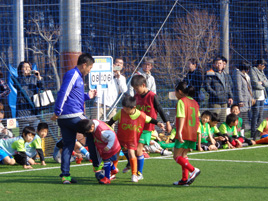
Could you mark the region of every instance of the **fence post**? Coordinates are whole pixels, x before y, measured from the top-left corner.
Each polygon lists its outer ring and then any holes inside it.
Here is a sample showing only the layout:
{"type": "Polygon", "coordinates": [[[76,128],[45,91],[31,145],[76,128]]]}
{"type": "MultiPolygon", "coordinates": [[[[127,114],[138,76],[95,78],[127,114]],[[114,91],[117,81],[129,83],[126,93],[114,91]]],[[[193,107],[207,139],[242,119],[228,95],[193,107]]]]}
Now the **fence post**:
{"type": "Polygon", "coordinates": [[[81,1],[79,0],[61,0],[60,3],[60,24],[61,28],[60,47],[60,60],[61,74],[60,72],[61,77],[70,69],[72,69],[75,65],[76,67],[78,57],[81,53],[81,1]]]}
{"type": "Polygon", "coordinates": [[[13,20],[13,66],[16,67],[17,67],[19,63],[25,59],[24,56],[25,56],[24,51],[24,27],[23,23],[24,19],[23,12],[23,0],[13,0],[13,13],[14,11],[13,20]]]}
{"type": "Polygon", "coordinates": [[[221,0],[220,17],[221,15],[221,39],[222,37],[221,44],[222,54],[227,60],[228,61],[225,69],[227,73],[228,72],[229,74],[229,62],[230,64],[229,55],[229,0],[221,0]]]}

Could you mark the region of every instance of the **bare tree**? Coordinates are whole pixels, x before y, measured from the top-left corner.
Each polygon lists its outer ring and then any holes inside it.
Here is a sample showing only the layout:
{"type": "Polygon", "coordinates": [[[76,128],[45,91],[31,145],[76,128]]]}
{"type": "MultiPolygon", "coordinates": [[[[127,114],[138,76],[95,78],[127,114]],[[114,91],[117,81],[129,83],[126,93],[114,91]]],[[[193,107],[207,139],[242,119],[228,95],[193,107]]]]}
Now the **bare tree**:
{"type": "Polygon", "coordinates": [[[31,35],[35,35],[39,36],[44,40],[46,45],[45,48],[43,48],[35,43],[31,44],[31,47],[27,47],[25,48],[31,51],[35,54],[39,54],[41,55],[48,60],[49,63],[52,67],[56,81],[56,86],[58,91],[60,88],[60,79],[57,68],[57,64],[59,52],[56,50],[55,46],[59,39],[60,35],[60,30],[59,25],[54,25],[53,28],[41,25],[39,16],[37,15],[35,18],[31,17],[31,18],[28,23],[33,23],[34,26],[27,26],[29,27],[26,31],[27,34],[31,35]]]}
{"type": "Polygon", "coordinates": [[[153,46],[152,51],[153,56],[156,58],[156,63],[154,72],[159,75],[159,80],[165,80],[163,81],[171,80],[173,87],[178,78],[183,78],[187,71],[186,67],[187,61],[191,58],[196,58],[202,71],[205,69],[206,65],[212,61],[215,56],[219,51],[220,43],[220,39],[219,41],[220,34],[218,30],[218,24],[216,16],[205,11],[194,10],[192,13],[188,13],[185,18],[177,18],[176,22],[174,26],[174,33],[162,32],[158,38],[156,44],[153,46]],[[163,71],[163,67],[167,69],[167,71],[163,71]]]}

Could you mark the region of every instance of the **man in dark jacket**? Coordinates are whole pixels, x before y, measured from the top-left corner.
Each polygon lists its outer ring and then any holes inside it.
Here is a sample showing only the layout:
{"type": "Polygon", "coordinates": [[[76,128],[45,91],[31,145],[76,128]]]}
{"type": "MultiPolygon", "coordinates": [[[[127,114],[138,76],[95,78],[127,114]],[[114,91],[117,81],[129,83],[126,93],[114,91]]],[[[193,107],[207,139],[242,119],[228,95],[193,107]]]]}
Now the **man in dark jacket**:
{"type": "Polygon", "coordinates": [[[199,70],[197,66],[197,60],[193,58],[192,58],[188,60],[187,66],[189,70],[189,71],[186,76],[183,80],[184,81],[189,85],[194,87],[195,89],[195,94],[193,98],[199,103],[200,106],[200,101],[203,101],[199,99],[200,90],[202,86],[203,81],[202,77],[202,73],[199,70]]]}
{"type": "Polygon", "coordinates": [[[213,61],[213,68],[207,72],[205,80],[205,84],[206,90],[209,95],[209,107],[214,109],[214,113],[215,112],[220,115],[221,122],[224,122],[226,118],[226,110],[228,106],[229,105],[227,104],[232,105],[233,101],[233,96],[230,85],[228,75],[224,73],[223,72],[223,61],[221,57],[216,57],[213,61]]]}

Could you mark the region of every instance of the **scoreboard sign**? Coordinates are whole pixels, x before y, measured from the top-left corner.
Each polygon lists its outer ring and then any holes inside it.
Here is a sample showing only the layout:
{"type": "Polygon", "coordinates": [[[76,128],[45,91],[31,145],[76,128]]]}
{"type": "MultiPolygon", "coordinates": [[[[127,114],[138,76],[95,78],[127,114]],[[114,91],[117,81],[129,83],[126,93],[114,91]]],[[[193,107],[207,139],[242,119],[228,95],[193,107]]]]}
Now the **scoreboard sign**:
{"type": "Polygon", "coordinates": [[[89,81],[90,89],[96,89],[99,84],[103,89],[108,88],[108,82],[109,84],[112,80],[113,76],[113,58],[110,56],[93,56],[94,60],[95,58],[95,63],[94,63],[89,75],[89,81]]]}

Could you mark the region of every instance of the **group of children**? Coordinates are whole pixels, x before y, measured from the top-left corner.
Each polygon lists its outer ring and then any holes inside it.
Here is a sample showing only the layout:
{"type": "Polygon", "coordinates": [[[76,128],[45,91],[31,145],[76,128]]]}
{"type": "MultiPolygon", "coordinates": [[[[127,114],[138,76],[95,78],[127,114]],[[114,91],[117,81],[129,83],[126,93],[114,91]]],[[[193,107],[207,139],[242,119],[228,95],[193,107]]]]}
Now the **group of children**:
{"type": "Polygon", "coordinates": [[[220,148],[239,148],[243,146],[247,146],[257,144],[254,140],[247,139],[244,135],[244,129],[243,118],[239,117],[240,109],[239,105],[235,104],[231,106],[231,113],[226,117],[226,121],[221,124],[218,129],[217,125],[220,121],[217,113],[212,113],[208,111],[204,111],[201,115],[200,126],[198,132],[198,138],[196,150],[200,151],[204,151],[217,150],[220,148]]]}
{"type": "Polygon", "coordinates": [[[42,148],[42,142],[41,138],[45,138],[47,136],[48,130],[48,124],[46,123],[39,123],[37,129],[37,133],[33,127],[27,126],[24,128],[21,135],[17,137],[11,138],[6,138],[0,139],[0,163],[9,165],[13,165],[17,163],[23,166],[23,168],[28,169],[32,169],[32,165],[39,164],[35,162],[35,161],[37,154],[39,155],[41,163],[41,165],[46,165],[42,148]]]}
{"type": "MultiPolygon", "coordinates": [[[[119,151],[122,149],[129,162],[132,174],[131,181],[136,182],[144,178],[143,174],[144,160],[143,150],[145,146],[149,146],[151,141],[152,134],[155,130],[155,125],[169,133],[172,128],[163,111],[155,94],[146,87],[146,79],[141,75],[135,75],[130,82],[136,93],[134,97],[127,95],[122,100],[122,108],[107,123],[97,120],[84,119],[78,122],[77,127],[77,132],[82,134],[86,137],[93,136],[95,145],[99,154],[103,161],[104,175],[98,179],[100,184],[110,184],[112,180],[119,171],[117,167],[119,151]],[[118,130],[116,134],[111,126],[118,120],[118,130]],[[156,120],[158,112],[166,125],[156,120]]],[[[231,114],[227,115],[226,121],[217,128],[219,122],[219,118],[216,113],[212,113],[208,111],[203,112],[200,119],[199,105],[192,97],[194,94],[194,87],[188,86],[185,82],[181,82],[176,85],[175,94],[178,100],[176,108],[176,128],[174,129],[175,141],[172,145],[174,149],[173,159],[182,167],[182,179],[173,183],[175,185],[187,186],[193,183],[196,178],[201,172],[198,168],[192,166],[187,157],[187,153],[193,149],[201,151],[214,150],[221,148],[238,148],[243,146],[243,144],[254,145],[255,141],[245,138],[243,131],[243,122],[241,118],[237,116],[240,112],[239,105],[233,105],[231,108],[231,114]]],[[[48,130],[47,123],[39,123],[36,134],[34,128],[30,127],[25,127],[20,137],[0,140],[0,159],[3,163],[12,165],[16,162],[20,164],[25,168],[33,168],[30,166],[36,164],[34,160],[37,154],[40,156],[41,164],[46,165],[41,145],[41,138],[46,137],[48,130]]],[[[268,140],[268,119],[265,119],[258,130],[261,134],[261,140],[268,140]]],[[[64,145],[62,140],[56,143],[53,158],[60,163],[60,158],[61,150],[64,145]]],[[[86,148],[77,142],[76,148],[89,160],[91,155],[86,148]]],[[[77,158],[82,158],[82,156],[74,152],[77,158]]],[[[65,179],[66,183],[71,183],[65,179]]]]}

